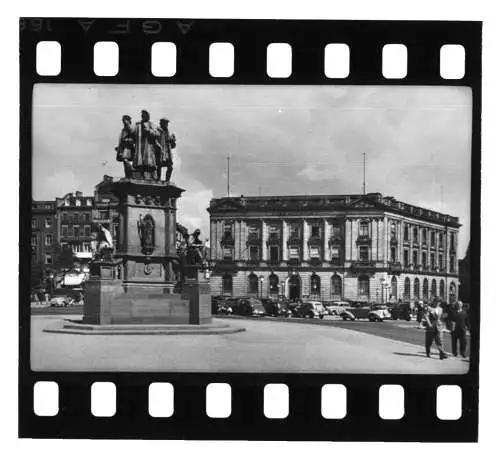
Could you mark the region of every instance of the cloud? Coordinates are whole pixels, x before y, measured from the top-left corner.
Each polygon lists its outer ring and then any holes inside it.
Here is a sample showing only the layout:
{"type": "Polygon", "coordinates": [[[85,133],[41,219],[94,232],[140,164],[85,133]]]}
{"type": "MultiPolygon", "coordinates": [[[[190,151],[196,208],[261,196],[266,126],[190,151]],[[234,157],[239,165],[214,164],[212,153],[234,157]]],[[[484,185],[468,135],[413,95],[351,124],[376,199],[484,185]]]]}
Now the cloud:
{"type": "Polygon", "coordinates": [[[80,189],[80,182],[73,171],[69,170],[60,170],[51,175],[45,176],[38,180],[38,179],[34,181],[33,190],[35,194],[39,191],[43,191],[43,194],[50,195],[55,195],[62,196],[70,192],[73,192],[80,189]]]}
{"type": "MultiPolygon", "coordinates": [[[[471,108],[471,91],[461,87],[262,86],[138,86],[102,85],[96,86],[51,84],[35,86],[33,117],[33,195],[35,199],[50,199],[78,188],[89,195],[104,174],[123,177],[123,168],[115,160],[114,149],[121,126],[121,116],[129,113],[136,122],[141,109],[148,109],[154,122],[166,115],[171,121],[170,128],[178,137],[173,181],[187,191],[180,201],[178,218],[191,228],[208,226],[207,206],[211,197],[221,197],[226,194],[227,166],[226,156],[230,156],[230,185],[232,194],[265,195],[360,193],[363,175],[362,154],[366,152],[366,179],[368,192],[380,192],[417,205],[438,204],[442,185],[445,207],[465,225],[469,224],[471,108]],[[56,178],[62,172],[63,179],[56,178]]],[[[462,228],[464,249],[468,241],[468,229],[462,228]]]]}

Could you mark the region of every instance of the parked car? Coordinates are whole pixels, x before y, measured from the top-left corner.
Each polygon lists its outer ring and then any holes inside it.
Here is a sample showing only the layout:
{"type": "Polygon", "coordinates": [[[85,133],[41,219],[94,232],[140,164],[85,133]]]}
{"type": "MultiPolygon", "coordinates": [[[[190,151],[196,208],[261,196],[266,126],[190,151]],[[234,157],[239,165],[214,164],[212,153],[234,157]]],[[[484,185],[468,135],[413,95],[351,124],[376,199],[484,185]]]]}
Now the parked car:
{"type": "Polygon", "coordinates": [[[324,307],[322,303],[318,301],[307,301],[297,307],[296,313],[298,317],[307,318],[318,318],[323,319],[327,312],[324,307]]]}
{"type": "Polygon", "coordinates": [[[349,303],[345,301],[333,301],[335,302],[330,302],[324,305],[329,315],[341,315],[344,310],[349,307],[350,307],[350,303],[349,303]]]}
{"type": "Polygon", "coordinates": [[[407,321],[411,321],[411,311],[410,304],[408,303],[398,303],[392,307],[390,311],[391,313],[391,318],[394,320],[403,319],[407,321]]]}
{"type": "Polygon", "coordinates": [[[240,315],[261,317],[267,314],[266,310],[261,301],[255,298],[242,298],[237,300],[235,307],[234,306],[232,310],[235,315],[240,315]]]}
{"type": "Polygon", "coordinates": [[[376,321],[381,322],[391,317],[391,315],[386,306],[369,304],[370,303],[358,303],[344,309],[340,315],[344,320],[349,320],[353,321],[359,319],[366,319],[370,321],[376,321]]]}

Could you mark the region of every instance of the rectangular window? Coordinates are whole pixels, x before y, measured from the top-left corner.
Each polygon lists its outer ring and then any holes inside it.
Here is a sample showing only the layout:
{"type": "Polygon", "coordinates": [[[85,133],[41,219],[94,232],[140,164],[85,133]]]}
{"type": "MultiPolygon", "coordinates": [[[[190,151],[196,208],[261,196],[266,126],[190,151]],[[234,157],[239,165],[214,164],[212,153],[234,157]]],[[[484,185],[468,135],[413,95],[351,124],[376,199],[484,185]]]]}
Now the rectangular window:
{"type": "Polygon", "coordinates": [[[394,263],[395,261],[396,263],[397,259],[396,247],[391,247],[390,253],[391,251],[390,260],[390,261],[394,263]]]}
{"type": "Polygon", "coordinates": [[[413,242],[414,242],[418,243],[419,239],[418,233],[418,229],[419,228],[415,227],[413,229],[413,242]]]}
{"type": "Polygon", "coordinates": [[[62,221],[66,223],[68,222],[68,215],[67,213],[63,213],[62,216],[62,221]]]}
{"type": "Polygon", "coordinates": [[[422,230],[422,242],[423,244],[427,244],[427,230],[428,229],[424,228],[422,230]]]}
{"type": "Polygon", "coordinates": [[[427,254],[426,252],[422,252],[422,265],[424,268],[427,267],[427,254]]]}
{"type": "Polygon", "coordinates": [[[228,222],[225,222],[224,225],[224,233],[227,235],[231,235],[232,233],[232,224],[228,222]]]}
{"type": "Polygon", "coordinates": [[[45,228],[51,228],[52,226],[52,219],[50,218],[46,218],[45,221],[45,228]]]}
{"type": "Polygon", "coordinates": [[[90,237],[91,235],[91,231],[90,226],[85,226],[84,229],[84,233],[85,237],[90,237]]]}
{"type": "Polygon", "coordinates": [[[415,268],[418,264],[418,253],[419,252],[415,251],[413,253],[413,264],[415,268]]]}
{"type": "Polygon", "coordinates": [[[301,235],[301,229],[300,224],[294,223],[290,225],[290,236],[293,238],[299,238],[301,235]]]}
{"type": "Polygon", "coordinates": [[[38,245],[38,238],[36,234],[35,234],[31,236],[31,245],[34,247],[38,245]]]}
{"type": "Polygon", "coordinates": [[[341,227],[338,225],[332,225],[332,236],[335,237],[340,237],[341,235],[341,227]]]}
{"type": "Polygon", "coordinates": [[[223,250],[223,256],[224,260],[232,260],[233,258],[233,251],[232,247],[224,247],[223,250]]]}
{"type": "Polygon", "coordinates": [[[440,271],[443,267],[443,256],[441,253],[438,258],[438,263],[440,271]]]}
{"type": "Polygon", "coordinates": [[[369,226],[368,222],[362,221],[359,225],[359,235],[362,236],[368,236],[369,234],[369,226]]]}
{"type": "Polygon", "coordinates": [[[249,249],[250,255],[250,260],[253,261],[260,261],[259,248],[258,246],[250,246],[250,251],[249,249]]]}
{"type": "Polygon", "coordinates": [[[409,228],[407,224],[405,224],[404,229],[404,241],[408,241],[409,239],[409,228]]]}
{"type": "Polygon", "coordinates": [[[271,246],[270,249],[270,258],[271,262],[278,262],[280,258],[279,257],[279,247],[277,246],[271,246]]]}
{"type": "Polygon", "coordinates": [[[62,225],[61,228],[61,233],[63,237],[69,236],[68,235],[68,226],[66,225],[62,225]]]}
{"type": "Polygon", "coordinates": [[[300,251],[298,247],[297,247],[294,246],[289,248],[289,258],[292,259],[298,259],[300,256],[300,251]]]}
{"type": "Polygon", "coordinates": [[[51,246],[53,243],[53,235],[51,234],[46,234],[45,237],[45,245],[47,246],[51,246]]]}
{"type": "Polygon", "coordinates": [[[78,213],[74,213],[72,216],[73,223],[78,224],[79,222],[79,215],[78,213]]]}
{"type": "Polygon", "coordinates": [[[439,234],[438,238],[439,248],[443,248],[443,233],[439,233],[439,234]]]}
{"type": "Polygon", "coordinates": [[[45,257],[45,264],[48,264],[49,265],[53,263],[52,256],[51,254],[46,254],[45,257]]]}
{"type": "Polygon", "coordinates": [[[409,252],[408,250],[404,250],[404,266],[407,267],[408,267],[409,263],[409,252]]]}
{"type": "Polygon", "coordinates": [[[79,234],[80,232],[80,236],[83,236],[81,237],[85,236],[85,233],[84,226],[81,226],[80,229],[79,234]]]}
{"type": "Polygon", "coordinates": [[[430,258],[430,264],[431,268],[434,268],[435,266],[435,254],[431,253],[430,258]]]}
{"type": "Polygon", "coordinates": [[[320,237],[320,226],[316,225],[312,225],[311,228],[311,237],[320,237]]]}
{"type": "Polygon", "coordinates": [[[367,246],[360,246],[359,251],[359,257],[360,261],[369,261],[369,247],[367,246]]]}
{"type": "Polygon", "coordinates": [[[32,229],[36,229],[37,227],[37,222],[36,218],[32,218],[31,224],[32,228],[32,229]]]}
{"type": "Polygon", "coordinates": [[[310,247],[310,258],[315,259],[319,259],[320,257],[320,252],[318,247],[310,247]]]}
{"type": "Polygon", "coordinates": [[[436,240],[435,233],[433,230],[431,233],[431,247],[435,247],[435,242],[436,240]]]}
{"type": "Polygon", "coordinates": [[[79,227],[78,225],[74,225],[73,228],[73,235],[74,237],[78,237],[79,235],[79,227]]]}
{"type": "Polygon", "coordinates": [[[336,259],[340,258],[340,249],[338,248],[331,248],[330,250],[332,259],[336,259]]]}

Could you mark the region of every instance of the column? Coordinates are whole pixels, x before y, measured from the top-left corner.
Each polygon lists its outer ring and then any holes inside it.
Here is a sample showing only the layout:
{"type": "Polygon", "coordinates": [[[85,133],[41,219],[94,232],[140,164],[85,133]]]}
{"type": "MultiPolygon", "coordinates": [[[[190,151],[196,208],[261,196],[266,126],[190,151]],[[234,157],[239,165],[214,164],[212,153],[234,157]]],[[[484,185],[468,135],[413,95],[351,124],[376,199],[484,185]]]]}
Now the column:
{"type": "Polygon", "coordinates": [[[267,259],[267,254],[265,230],[265,224],[266,226],[264,219],[261,219],[261,227],[260,231],[261,241],[261,248],[260,257],[262,261],[266,261],[267,259]]]}
{"type": "Polygon", "coordinates": [[[306,262],[309,258],[309,256],[307,246],[307,232],[306,234],[307,224],[306,219],[302,219],[302,260],[306,262]]]}
{"type": "Polygon", "coordinates": [[[377,234],[377,219],[371,219],[370,224],[371,249],[370,256],[371,261],[376,261],[377,259],[377,245],[378,241],[377,234]]]}
{"type": "Polygon", "coordinates": [[[389,222],[387,216],[384,217],[383,228],[384,247],[383,250],[383,258],[384,262],[388,262],[390,257],[390,249],[389,228],[389,222]]]}
{"type": "Polygon", "coordinates": [[[383,219],[378,219],[377,222],[377,260],[379,261],[383,261],[383,219]]]}
{"type": "Polygon", "coordinates": [[[241,253],[240,246],[241,241],[240,234],[240,227],[241,223],[240,220],[235,220],[234,223],[234,260],[236,261],[241,259],[240,256],[240,251],[241,253]]]}
{"type": "Polygon", "coordinates": [[[329,236],[328,229],[328,223],[327,219],[323,219],[323,245],[322,260],[326,262],[330,260],[330,256],[328,250],[328,234],[329,236]]]}
{"type": "Polygon", "coordinates": [[[345,260],[348,261],[352,261],[352,220],[350,219],[346,219],[345,224],[345,260]]]}
{"type": "Polygon", "coordinates": [[[283,218],[282,220],[281,239],[281,257],[284,261],[288,260],[288,254],[286,246],[287,246],[287,239],[286,222],[283,218]]]}

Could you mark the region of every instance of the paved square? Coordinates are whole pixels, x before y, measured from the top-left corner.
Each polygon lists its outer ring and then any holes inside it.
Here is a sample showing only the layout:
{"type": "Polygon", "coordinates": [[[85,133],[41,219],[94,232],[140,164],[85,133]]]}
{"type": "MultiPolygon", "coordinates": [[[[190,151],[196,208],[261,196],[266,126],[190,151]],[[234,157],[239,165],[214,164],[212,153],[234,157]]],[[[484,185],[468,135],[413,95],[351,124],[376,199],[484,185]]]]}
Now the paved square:
{"type": "Polygon", "coordinates": [[[336,326],[331,326],[263,320],[223,319],[224,323],[247,328],[246,332],[224,335],[193,335],[171,336],[143,335],[80,335],[47,333],[42,330],[61,323],[63,316],[32,316],[31,366],[34,371],[170,371],[211,372],[255,372],[370,373],[410,374],[466,374],[470,363],[461,359],[453,358],[439,360],[435,351],[431,359],[426,358],[423,346],[397,341],[336,326]]]}

